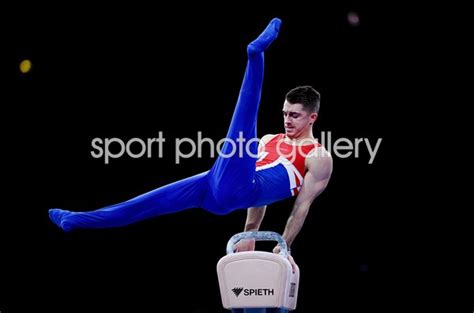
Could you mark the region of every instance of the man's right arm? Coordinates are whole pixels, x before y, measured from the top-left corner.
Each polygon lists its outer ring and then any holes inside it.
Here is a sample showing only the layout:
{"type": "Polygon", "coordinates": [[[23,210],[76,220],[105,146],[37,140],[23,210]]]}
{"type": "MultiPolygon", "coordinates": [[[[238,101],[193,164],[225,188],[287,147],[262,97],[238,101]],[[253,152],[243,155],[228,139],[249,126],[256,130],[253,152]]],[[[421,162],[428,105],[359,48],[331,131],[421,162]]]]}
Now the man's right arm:
{"type": "MultiPolygon", "coordinates": [[[[258,231],[265,214],[266,210],[266,205],[261,207],[252,207],[248,208],[247,213],[247,217],[244,229],[244,231],[258,231]]],[[[238,242],[235,247],[236,252],[251,251],[255,250],[255,239],[243,239],[238,242]]]]}
{"type": "Polygon", "coordinates": [[[259,228],[264,217],[266,209],[266,205],[261,207],[252,207],[248,208],[247,213],[247,217],[244,229],[244,231],[258,231],[259,228]]]}
{"type": "MultiPolygon", "coordinates": [[[[258,231],[265,214],[266,206],[260,207],[252,207],[248,208],[247,213],[247,217],[244,229],[244,231],[258,231]]],[[[255,239],[245,239],[240,241],[235,245],[235,249],[237,252],[246,251],[251,251],[255,250],[255,239]]],[[[276,135],[271,134],[267,134],[262,137],[259,143],[258,149],[259,155],[264,151],[264,146],[269,140],[276,135]]]]}

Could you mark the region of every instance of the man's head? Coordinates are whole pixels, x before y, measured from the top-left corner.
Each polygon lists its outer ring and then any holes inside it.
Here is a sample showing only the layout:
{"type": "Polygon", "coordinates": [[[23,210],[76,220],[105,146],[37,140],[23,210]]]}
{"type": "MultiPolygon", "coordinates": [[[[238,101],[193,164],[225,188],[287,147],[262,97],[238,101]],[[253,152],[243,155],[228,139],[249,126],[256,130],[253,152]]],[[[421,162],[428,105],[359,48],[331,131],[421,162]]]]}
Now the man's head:
{"type": "Polygon", "coordinates": [[[283,108],[284,123],[286,134],[289,138],[298,138],[308,136],[311,132],[312,124],[317,120],[320,103],[320,94],[310,86],[300,86],[291,90],[287,93],[283,108]]]}

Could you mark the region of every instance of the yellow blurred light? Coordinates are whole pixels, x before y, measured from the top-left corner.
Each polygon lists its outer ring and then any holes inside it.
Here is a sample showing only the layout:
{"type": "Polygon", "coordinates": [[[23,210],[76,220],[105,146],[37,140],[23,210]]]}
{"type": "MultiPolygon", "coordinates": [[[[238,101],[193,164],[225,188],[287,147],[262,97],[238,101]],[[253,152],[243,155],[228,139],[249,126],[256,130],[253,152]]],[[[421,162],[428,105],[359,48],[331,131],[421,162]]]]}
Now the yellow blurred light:
{"type": "Polygon", "coordinates": [[[26,59],[27,60],[23,60],[20,64],[20,70],[23,74],[27,73],[31,70],[32,64],[30,60],[26,59]]]}

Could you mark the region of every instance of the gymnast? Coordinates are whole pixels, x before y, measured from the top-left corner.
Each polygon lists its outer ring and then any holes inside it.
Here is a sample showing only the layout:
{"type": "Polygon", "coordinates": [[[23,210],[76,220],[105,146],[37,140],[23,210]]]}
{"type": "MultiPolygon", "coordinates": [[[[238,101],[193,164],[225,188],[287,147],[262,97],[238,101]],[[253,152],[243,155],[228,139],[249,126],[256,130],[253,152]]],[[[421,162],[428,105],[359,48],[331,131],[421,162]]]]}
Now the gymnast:
{"type": "MultiPolygon", "coordinates": [[[[161,187],[143,194],[124,202],[108,206],[92,211],[75,212],[56,208],[48,210],[50,219],[66,233],[75,229],[120,227],[165,214],[169,214],[192,208],[202,208],[212,213],[222,215],[238,209],[247,209],[247,216],[244,231],[258,231],[265,212],[267,205],[290,197],[297,196],[283,234],[289,248],[300,231],[312,203],[317,196],[327,187],[332,171],[332,158],[325,148],[319,144],[313,135],[313,125],[317,119],[320,105],[320,94],[310,86],[299,86],[287,92],[283,106],[284,133],[276,134],[267,134],[257,141],[257,119],[264,74],[264,52],[278,36],[281,22],[278,18],[274,18],[260,35],[246,47],[248,60],[239,95],[227,135],[220,154],[210,170],[161,187]],[[234,148],[230,141],[236,141],[239,136],[248,141],[254,140],[243,153],[231,153],[234,148]]],[[[236,251],[247,251],[255,249],[255,240],[241,240],[236,246],[236,251]]],[[[276,246],[273,252],[279,253],[280,247],[276,246]]]]}

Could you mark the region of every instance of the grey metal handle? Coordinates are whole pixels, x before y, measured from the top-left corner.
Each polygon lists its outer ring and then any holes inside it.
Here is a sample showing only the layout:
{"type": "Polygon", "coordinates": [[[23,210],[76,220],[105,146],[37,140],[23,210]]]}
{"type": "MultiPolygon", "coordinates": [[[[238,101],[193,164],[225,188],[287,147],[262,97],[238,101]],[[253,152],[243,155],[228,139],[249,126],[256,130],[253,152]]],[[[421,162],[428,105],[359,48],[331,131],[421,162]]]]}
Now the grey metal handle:
{"type": "Polygon", "coordinates": [[[281,249],[279,254],[285,257],[289,254],[286,241],[282,237],[281,235],[275,232],[267,231],[254,231],[250,232],[244,232],[238,233],[232,236],[229,240],[227,244],[227,254],[231,254],[234,253],[234,247],[237,242],[243,239],[254,239],[258,241],[277,241],[281,249]]]}

